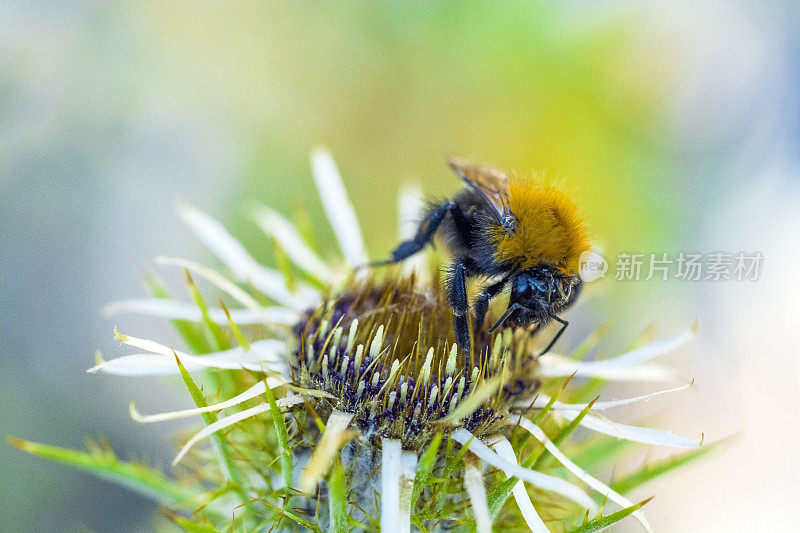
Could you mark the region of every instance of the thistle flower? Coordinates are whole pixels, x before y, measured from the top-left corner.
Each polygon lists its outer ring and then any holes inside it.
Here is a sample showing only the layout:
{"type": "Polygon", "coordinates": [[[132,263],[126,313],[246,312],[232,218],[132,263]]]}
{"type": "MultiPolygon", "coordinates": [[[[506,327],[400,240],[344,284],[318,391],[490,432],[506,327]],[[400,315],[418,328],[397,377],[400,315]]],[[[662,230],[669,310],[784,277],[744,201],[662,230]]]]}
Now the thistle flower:
{"type": "MultiPolygon", "coordinates": [[[[523,330],[476,331],[470,354],[458,350],[452,330],[452,315],[434,268],[421,257],[379,277],[352,268],[368,261],[361,232],[331,156],[322,150],[311,156],[315,181],[344,261],[335,265],[321,258],[288,219],[265,207],[254,215],[257,223],[303,275],[298,280],[291,269],[276,270],[258,264],[222,225],[190,206],[180,207],[181,218],[236,279],[191,261],[161,257],[155,263],[185,268],[194,304],[161,297],[116,302],[107,311],[146,314],[174,320],[191,345],[219,348],[203,354],[178,351],[169,346],[114,331],[120,341],[142,352],[102,361],[88,371],[122,375],[182,375],[197,408],[144,416],[131,404],[131,417],[142,424],[202,415],[206,425],[185,441],[175,460],[186,476],[179,486],[150,472],[146,489],[171,509],[178,525],[201,524],[224,530],[244,522],[250,530],[295,529],[347,531],[351,528],[390,531],[431,530],[473,527],[483,533],[493,527],[593,531],[631,515],[650,531],[640,506],[622,494],[650,476],[605,483],[582,467],[610,459],[602,450],[621,450],[624,441],[692,449],[701,442],[651,428],[619,424],[606,418],[605,411],[685,388],[689,385],[622,400],[585,400],[607,381],[661,382],[674,380],[673,372],[650,361],[690,340],[694,329],[602,361],[580,361],[578,356],[537,355],[544,341],[523,330]],[[192,280],[202,277],[241,307],[208,307],[192,280]],[[224,399],[210,404],[191,375],[203,376],[220,390],[224,399]],[[574,443],[567,439],[578,426],[600,435],[574,443]],[[212,436],[215,455],[204,454],[199,443],[212,436]],[[164,497],[164,487],[180,494],[185,498],[164,497]],[[566,386],[570,379],[585,382],[580,388],[566,386]],[[201,324],[212,343],[197,335],[201,324]]],[[[418,203],[410,193],[401,197],[401,219],[411,218],[418,203]]],[[[661,473],[695,455],[683,455],[650,471],[661,473]]],[[[581,346],[585,353],[599,340],[600,332],[581,346]]],[[[19,442],[20,447],[46,455],[38,445],[19,442]]],[[[144,483],[140,472],[130,475],[144,483]]]]}

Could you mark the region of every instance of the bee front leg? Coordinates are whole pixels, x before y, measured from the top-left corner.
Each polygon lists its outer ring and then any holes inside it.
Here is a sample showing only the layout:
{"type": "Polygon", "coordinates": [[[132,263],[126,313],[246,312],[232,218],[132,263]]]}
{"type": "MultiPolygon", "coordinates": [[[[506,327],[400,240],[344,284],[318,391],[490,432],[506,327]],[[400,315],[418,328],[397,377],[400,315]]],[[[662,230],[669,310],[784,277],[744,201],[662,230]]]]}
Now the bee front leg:
{"type": "Polygon", "coordinates": [[[564,332],[567,327],[569,322],[555,315],[551,315],[552,319],[560,323],[561,325],[560,329],[544,350],[539,354],[541,356],[549,352],[549,351],[555,344],[559,339],[564,332]]]}
{"type": "Polygon", "coordinates": [[[485,288],[479,296],[475,299],[474,308],[475,314],[474,331],[477,332],[482,328],[488,308],[489,301],[503,290],[508,280],[505,278],[485,288]]]}
{"type": "Polygon", "coordinates": [[[489,333],[492,333],[503,325],[511,316],[515,311],[519,310],[523,310],[526,308],[518,303],[512,303],[507,309],[497,322],[489,329],[489,333]]]}
{"type": "Polygon", "coordinates": [[[469,351],[471,346],[468,322],[467,318],[468,300],[466,285],[467,266],[461,261],[455,261],[451,269],[448,279],[448,300],[452,308],[454,316],[454,329],[458,345],[464,350],[469,351]]]}

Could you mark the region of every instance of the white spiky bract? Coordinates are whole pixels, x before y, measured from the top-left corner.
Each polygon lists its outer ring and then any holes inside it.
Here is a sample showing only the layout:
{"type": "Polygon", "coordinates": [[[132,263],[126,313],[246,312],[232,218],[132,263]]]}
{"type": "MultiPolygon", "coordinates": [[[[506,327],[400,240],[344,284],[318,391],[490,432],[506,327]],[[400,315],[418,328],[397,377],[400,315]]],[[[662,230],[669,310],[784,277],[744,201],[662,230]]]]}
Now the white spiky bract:
{"type": "Polygon", "coordinates": [[[403,451],[401,455],[401,470],[399,494],[399,508],[400,520],[398,524],[398,533],[409,533],[411,529],[411,510],[413,488],[418,462],[418,458],[415,452],[403,451]]]}
{"type": "MultiPolygon", "coordinates": [[[[181,220],[233,275],[235,282],[214,269],[183,259],[158,257],[155,263],[183,268],[209,282],[234,299],[242,308],[230,310],[230,320],[241,325],[264,325],[279,337],[250,343],[248,351],[241,347],[200,356],[188,354],[148,340],[118,334],[119,341],[147,352],[101,361],[89,371],[128,376],[178,374],[177,356],[190,373],[210,369],[244,370],[267,373],[266,378],[232,398],[203,407],[152,415],[141,415],[131,403],[131,417],[140,422],[158,422],[235,408],[270,391],[286,394],[276,400],[278,408],[286,411],[326,394],[296,387],[287,360],[286,326],[295,324],[304,310],[317,306],[323,300],[319,291],[301,282],[291,288],[279,271],[260,265],[220,223],[190,205],[179,206],[181,220]],[[278,305],[264,306],[238,283],[252,287],[278,305]]],[[[534,533],[549,531],[534,507],[524,484],[569,499],[587,510],[590,518],[599,512],[594,500],[578,485],[519,465],[511,442],[503,435],[479,438],[458,423],[501,385],[499,377],[482,384],[471,399],[456,405],[464,392],[466,378],[475,383],[478,367],[469,375],[455,375],[457,351],[439,366],[433,364],[434,347],[417,361],[416,382],[425,388],[429,402],[457,390],[449,407],[449,438],[469,450],[462,477],[479,532],[491,532],[492,525],[480,461],[520,480],[511,490],[524,521],[534,533]],[[443,369],[446,382],[430,383],[443,369]]],[[[695,327],[672,338],[651,343],[608,360],[582,362],[548,353],[539,359],[538,375],[553,378],[572,376],[620,381],[667,382],[675,380],[674,372],[649,361],[686,343],[694,335],[695,327]]],[[[411,531],[412,493],[420,449],[403,449],[402,440],[383,437],[380,443],[380,523],[383,531],[411,531]]],[[[360,227],[335,164],[329,153],[319,148],[311,156],[313,175],[326,214],[343,256],[340,265],[361,266],[368,261],[360,227]]],[[[286,217],[264,207],[253,215],[258,226],[280,246],[290,260],[313,279],[328,284],[345,278],[349,271],[326,262],[305,240],[286,217]]],[[[688,385],[631,398],[595,402],[580,422],[583,427],[615,437],[643,443],[695,449],[699,442],[663,431],[614,423],[605,417],[603,411],[686,389],[688,385]]],[[[300,477],[299,489],[311,494],[344,444],[352,434],[354,414],[333,409],[325,421],[325,429],[300,477]]],[[[571,461],[524,413],[546,407],[551,398],[541,393],[535,401],[526,400],[512,406],[505,422],[523,427],[576,478],[624,508],[632,503],[571,461]]],[[[344,375],[351,364],[358,370],[365,358],[375,361],[386,352],[384,323],[373,330],[372,340],[354,345],[360,322],[356,318],[347,331],[330,323],[320,324],[319,334],[330,337],[336,347],[343,338],[343,347],[348,356],[335,366],[344,375]]],[[[120,301],[106,307],[106,313],[135,313],[176,320],[201,321],[204,317],[196,305],[175,300],[152,298],[120,301]]],[[[270,410],[269,404],[263,402],[210,423],[189,439],[174,460],[178,463],[193,446],[210,435],[270,410]]],[[[412,237],[425,206],[418,191],[406,189],[399,196],[400,239],[412,237]]],[[[409,400],[409,380],[400,377],[399,392],[386,390],[402,372],[406,360],[397,360],[381,374],[386,378],[382,389],[389,406],[409,400]]],[[[589,404],[555,402],[548,406],[553,414],[573,421],[589,404]]],[[[404,275],[414,273],[420,280],[431,277],[422,253],[403,264],[404,275]]],[[[369,368],[359,378],[355,393],[366,398],[365,388],[376,383],[380,373],[369,368]]],[[[229,325],[229,319],[222,308],[210,307],[207,316],[216,324],[229,325]]],[[[498,336],[491,357],[496,361],[504,345],[498,336]]],[[[640,509],[633,514],[649,532],[649,525],[640,509]]],[[[324,353],[321,368],[328,373],[328,353],[324,353]]],[[[306,353],[309,362],[316,354],[306,353]]]]}
{"type": "Polygon", "coordinates": [[[251,283],[259,290],[274,300],[285,305],[301,309],[308,305],[309,299],[314,291],[309,287],[303,286],[299,288],[299,295],[290,291],[281,274],[277,271],[264,266],[255,261],[239,242],[218,222],[200,211],[188,205],[184,205],[179,208],[179,214],[182,219],[204,245],[226,265],[236,276],[245,281],[251,283]]]}
{"type": "MultiPolygon", "coordinates": [[[[398,200],[398,237],[400,242],[412,238],[417,231],[418,226],[424,215],[425,203],[421,190],[416,187],[405,187],[401,190],[398,200]]],[[[428,260],[425,254],[416,254],[403,262],[402,269],[404,275],[414,274],[424,281],[430,280],[429,270],[426,266],[428,260]]]]}
{"type": "MultiPolygon", "coordinates": [[[[520,416],[515,419],[512,419],[511,423],[518,424],[529,432],[535,438],[544,445],[546,450],[551,454],[571,473],[598,492],[624,508],[634,506],[633,502],[618,493],[579,467],[563,454],[551,440],[546,435],[543,430],[524,417],[520,416]]],[[[646,531],[652,532],[652,529],[641,511],[637,510],[631,514],[642,524],[646,531]]]]}
{"type": "Polygon", "coordinates": [[[674,373],[668,369],[655,365],[646,365],[642,364],[654,358],[669,352],[685,344],[692,339],[697,329],[696,323],[691,329],[672,338],[654,342],[648,344],[611,359],[606,360],[586,362],[574,361],[552,354],[546,354],[541,358],[542,370],[542,375],[549,377],[565,377],[569,376],[598,378],[614,381],[645,381],[668,382],[676,380],[674,373]]]}
{"type": "MultiPolygon", "coordinates": [[[[208,425],[190,439],[182,448],[173,461],[173,466],[180,462],[185,455],[196,443],[227,427],[259,414],[264,413],[270,410],[270,405],[266,403],[262,403],[254,407],[233,414],[208,425]]],[[[305,401],[300,395],[284,397],[276,402],[279,408],[287,408],[305,401]]]]}
{"type": "MultiPolygon", "coordinates": [[[[590,413],[581,420],[580,425],[594,431],[621,439],[644,444],[664,446],[687,449],[698,449],[702,442],[702,437],[696,440],[673,434],[669,432],[652,428],[640,427],[613,422],[595,413],[590,413]]],[[[559,413],[568,420],[573,420],[579,416],[580,411],[560,411],[559,413]]]]}
{"type": "MultiPolygon", "coordinates": [[[[666,446],[689,449],[695,449],[700,446],[702,439],[694,440],[657,429],[633,426],[614,422],[605,417],[601,412],[613,408],[648,400],[661,395],[688,389],[692,384],[631,398],[613,401],[594,402],[589,413],[580,420],[580,425],[589,429],[618,438],[645,444],[666,446]]],[[[587,408],[590,404],[567,404],[557,401],[550,404],[550,409],[570,421],[579,417],[582,410],[587,408]]],[[[541,409],[549,404],[550,397],[541,393],[533,403],[520,402],[517,406],[523,408],[541,409]]]]}
{"type": "Polygon", "coordinates": [[[559,494],[577,503],[590,511],[593,516],[598,510],[597,506],[591,498],[580,488],[562,479],[525,468],[504,459],[464,428],[457,428],[451,434],[451,438],[460,444],[468,446],[468,450],[487,463],[503,471],[506,475],[516,477],[528,482],[540,489],[559,494]]]}
{"type": "MultiPolygon", "coordinates": [[[[661,395],[682,391],[691,387],[693,382],[683,386],[672,388],[634,397],[617,400],[592,402],[591,410],[594,412],[604,411],[616,407],[630,405],[639,402],[647,401],[661,395]]],[[[556,401],[551,404],[550,409],[557,411],[563,410],[570,411],[580,411],[588,407],[590,403],[570,404],[556,401]]],[[[544,407],[550,403],[551,399],[547,394],[539,393],[533,403],[519,402],[517,406],[522,408],[529,407],[538,409],[544,407]]]]}
{"type": "MultiPolygon", "coordinates": [[[[118,301],[108,305],[104,309],[104,314],[111,315],[126,313],[147,315],[170,320],[184,320],[198,322],[202,320],[202,312],[195,304],[176,300],[153,298],[143,298],[118,301]]],[[[263,307],[258,313],[247,309],[233,309],[229,310],[231,321],[238,325],[251,325],[260,324],[265,320],[271,323],[282,325],[291,325],[297,322],[299,314],[283,307],[263,307]]],[[[216,307],[209,307],[208,311],[210,320],[219,325],[228,325],[228,318],[222,308],[216,307]]]]}
{"type": "Polygon", "coordinates": [[[486,491],[483,481],[483,476],[479,469],[471,462],[467,462],[465,466],[464,483],[468,496],[472,505],[472,510],[475,517],[477,533],[491,533],[491,518],[489,512],[486,491]]]}
{"type": "Polygon", "coordinates": [[[237,396],[225,401],[203,407],[146,416],[139,413],[132,401],[130,408],[131,417],[137,422],[148,423],[170,420],[187,417],[210,412],[215,412],[229,407],[233,407],[265,393],[268,383],[271,389],[279,384],[260,381],[258,383],[237,396]]]}
{"type": "MultiPolygon", "coordinates": [[[[534,507],[529,495],[522,481],[518,481],[515,485],[512,491],[521,514],[532,533],[549,533],[549,531],[534,507]]],[[[505,437],[501,437],[492,445],[500,457],[512,464],[517,465],[517,460],[512,445],[505,437]]]]}
{"type": "Polygon", "coordinates": [[[259,226],[266,234],[275,239],[290,259],[299,267],[314,278],[327,283],[335,281],[336,274],[308,245],[300,235],[289,220],[269,208],[261,207],[256,212],[255,219],[259,226]]]}
{"type": "MultiPolygon", "coordinates": [[[[234,370],[245,369],[259,372],[268,371],[277,373],[282,376],[286,374],[288,367],[280,354],[286,351],[286,343],[272,338],[253,343],[247,351],[240,347],[220,352],[198,356],[179,351],[153,341],[125,335],[115,332],[116,336],[122,343],[142,349],[151,353],[145,354],[134,354],[100,362],[86,372],[93,373],[100,371],[111,374],[127,376],[162,375],[176,375],[180,372],[174,357],[179,358],[187,371],[194,372],[209,369],[230,369],[234,370]]],[[[287,379],[279,377],[280,382],[286,383],[287,379]]]]}
{"type": "Polygon", "coordinates": [[[362,232],[352,205],[349,200],[338,170],[332,157],[328,151],[320,148],[313,152],[311,158],[313,175],[322,203],[343,255],[347,263],[352,266],[364,265],[368,259],[362,236],[362,232]]]}
{"type": "Polygon", "coordinates": [[[320,441],[315,448],[314,452],[300,479],[300,490],[307,493],[312,492],[320,479],[328,469],[331,461],[343,443],[342,438],[353,417],[352,413],[346,413],[338,411],[334,411],[327,420],[324,433],[320,441]]]}
{"type": "Polygon", "coordinates": [[[384,438],[382,442],[381,453],[381,512],[380,521],[382,531],[394,531],[400,521],[400,487],[401,465],[402,448],[399,440],[384,438]]]}
{"type": "MultiPolygon", "coordinates": [[[[255,313],[260,315],[265,323],[269,323],[269,317],[265,312],[263,307],[251,296],[239,287],[218,272],[214,270],[194,262],[178,258],[174,258],[159,256],[154,259],[155,263],[161,265],[167,265],[179,267],[184,269],[207,280],[231,296],[248,309],[255,313]]],[[[302,305],[296,304],[288,306],[296,311],[302,309],[302,305]]]]}

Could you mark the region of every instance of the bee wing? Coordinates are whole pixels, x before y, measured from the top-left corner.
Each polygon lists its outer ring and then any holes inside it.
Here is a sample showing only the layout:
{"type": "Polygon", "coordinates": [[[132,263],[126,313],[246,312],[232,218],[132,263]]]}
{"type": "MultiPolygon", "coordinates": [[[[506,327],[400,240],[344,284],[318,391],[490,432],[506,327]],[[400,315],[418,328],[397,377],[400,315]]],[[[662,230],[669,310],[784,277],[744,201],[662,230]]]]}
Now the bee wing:
{"type": "Polygon", "coordinates": [[[481,194],[496,214],[500,222],[509,216],[508,200],[509,190],[508,182],[509,174],[502,170],[487,166],[474,165],[463,159],[455,157],[450,157],[447,161],[455,173],[470,187],[481,194]]]}

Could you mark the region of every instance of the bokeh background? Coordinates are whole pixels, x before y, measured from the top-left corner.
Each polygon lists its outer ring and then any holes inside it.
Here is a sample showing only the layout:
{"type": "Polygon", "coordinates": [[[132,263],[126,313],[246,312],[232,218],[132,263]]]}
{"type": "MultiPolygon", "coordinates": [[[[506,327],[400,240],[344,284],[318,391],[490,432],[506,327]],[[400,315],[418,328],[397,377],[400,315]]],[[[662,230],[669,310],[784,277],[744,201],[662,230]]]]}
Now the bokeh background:
{"type": "MultiPolygon", "coordinates": [[[[694,388],[646,408],[665,427],[712,441],[735,435],[727,447],[705,461],[642,488],[638,497],[657,496],[646,508],[658,531],[791,531],[800,494],[796,402],[800,381],[797,326],[800,202],[798,175],[799,9],[759,3],[390,3],[1,3],[0,14],[0,434],[80,448],[85,436],[105,434],[119,455],[168,464],[172,451],[169,435],[177,426],[138,426],[127,417],[131,398],[149,412],[188,405],[180,390],[163,381],[85,374],[97,349],[110,356],[123,353],[111,334],[115,323],[132,335],[175,340],[161,322],[132,316],[106,317],[101,308],[114,299],[142,296],[141,275],[155,254],[210,259],[175,217],[175,203],[186,200],[224,221],[258,258],[269,260],[269,247],[247,214],[258,201],[290,214],[301,206],[311,215],[320,243],[330,242],[310,176],[309,151],[322,143],[335,154],[375,258],[387,253],[396,238],[396,194],[403,184],[416,183],[430,196],[448,195],[459,187],[442,162],[451,152],[519,171],[536,171],[565,185],[588,214],[592,232],[605,253],[762,252],[763,274],[757,282],[600,282],[576,311],[565,348],[606,319],[614,320],[614,332],[600,350],[609,355],[652,323],[666,336],[699,319],[699,338],[671,358],[694,388]]],[[[88,475],[30,457],[0,443],[0,531],[150,531],[157,509],[146,500],[88,475]]],[[[179,272],[158,271],[183,298],[179,272]]]]}

